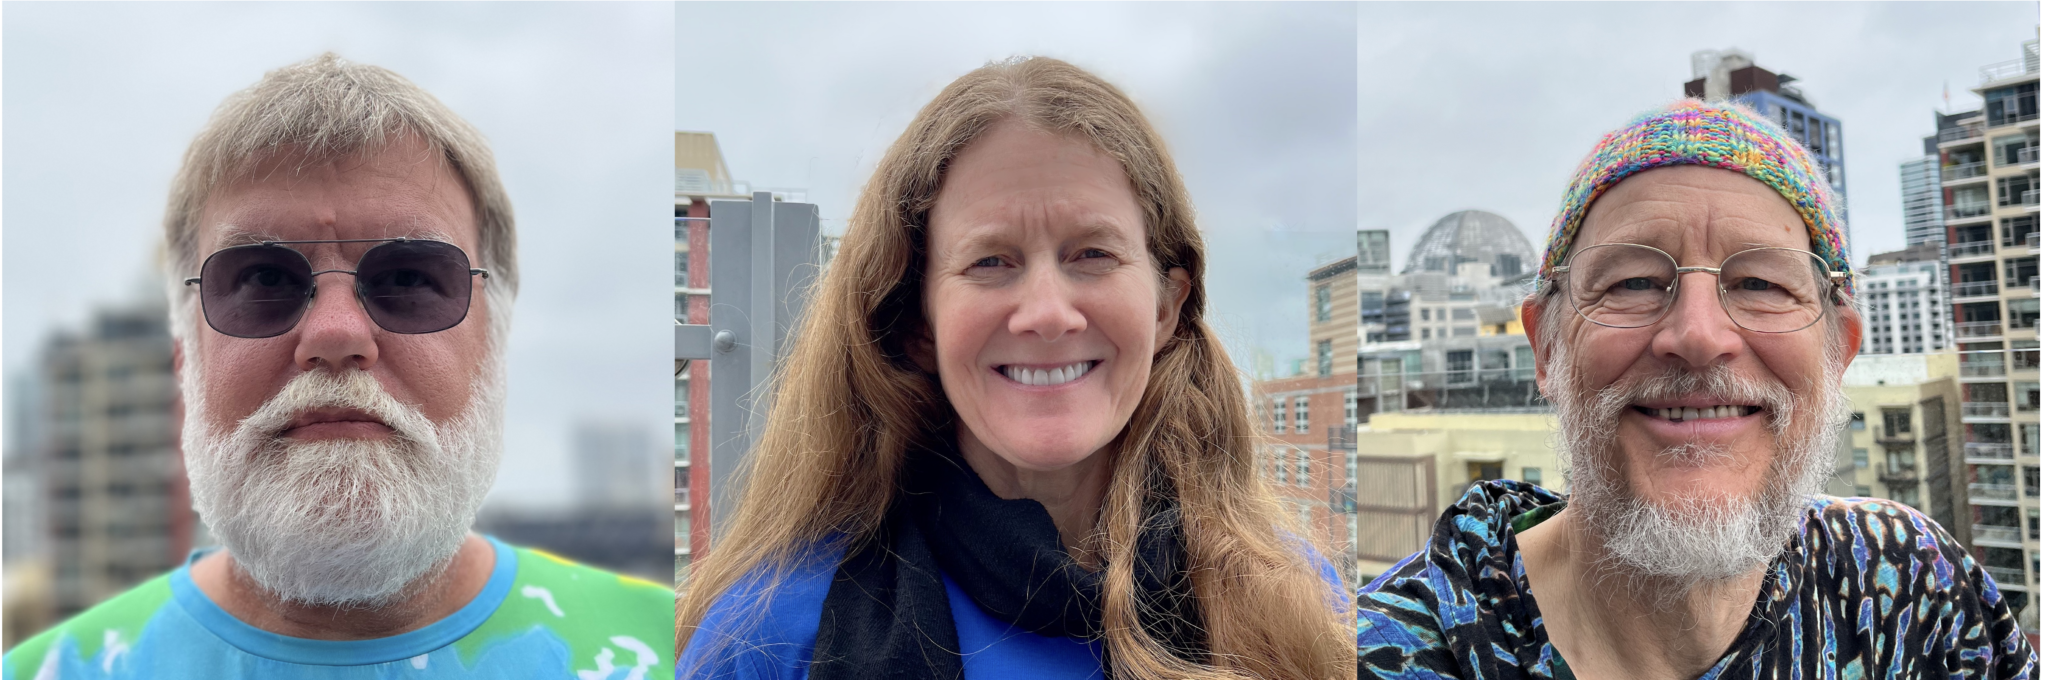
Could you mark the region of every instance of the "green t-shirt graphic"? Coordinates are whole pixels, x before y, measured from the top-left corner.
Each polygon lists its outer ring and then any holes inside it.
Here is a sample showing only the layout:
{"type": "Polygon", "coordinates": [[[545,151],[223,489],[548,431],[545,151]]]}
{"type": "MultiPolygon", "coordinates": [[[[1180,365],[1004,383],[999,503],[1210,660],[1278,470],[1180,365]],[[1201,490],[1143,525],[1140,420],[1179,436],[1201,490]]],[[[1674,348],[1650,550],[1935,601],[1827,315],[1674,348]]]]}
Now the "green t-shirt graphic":
{"type": "Polygon", "coordinates": [[[197,679],[250,678],[312,679],[399,678],[571,678],[577,680],[648,680],[673,676],[673,593],[664,585],[589,568],[537,550],[513,547],[489,537],[496,558],[491,577],[476,598],[455,613],[418,630],[391,637],[357,641],[326,641],[287,637],[251,627],[219,608],[192,582],[188,569],[201,555],[196,553],[186,565],[111,599],[17,646],[0,659],[0,680],[89,680],[127,678],[197,679]]]}

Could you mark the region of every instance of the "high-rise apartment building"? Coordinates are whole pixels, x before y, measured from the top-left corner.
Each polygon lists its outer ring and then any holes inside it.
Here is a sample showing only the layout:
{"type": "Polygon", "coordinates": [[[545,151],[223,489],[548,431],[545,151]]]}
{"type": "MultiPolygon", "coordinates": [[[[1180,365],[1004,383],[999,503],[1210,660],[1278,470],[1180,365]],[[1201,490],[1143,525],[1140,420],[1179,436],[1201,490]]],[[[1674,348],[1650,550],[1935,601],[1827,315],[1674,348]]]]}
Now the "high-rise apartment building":
{"type": "Polygon", "coordinates": [[[1857,302],[1864,319],[1865,332],[1860,354],[1919,354],[1938,351],[1950,347],[1948,294],[1942,283],[1942,246],[1937,243],[1924,243],[1905,250],[1872,255],[1858,278],[1859,296],[1857,302]]]}
{"type": "MultiPolygon", "coordinates": [[[[2039,218],[2040,212],[2039,40],[2025,42],[2022,58],[1984,67],[1980,84],[1972,89],[1985,100],[1982,110],[1937,116],[1936,148],[1940,159],[1956,341],[1961,354],[1961,415],[1970,515],[1985,526],[2013,526],[2005,520],[2023,515],[2026,528],[2015,541],[1988,540],[1983,534],[1972,537],[1976,556],[2014,600],[2016,610],[2038,605],[2040,476],[2039,218]]],[[[2030,629],[2038,625],[2038,616],[2029,612],[2019,618],[2030,629]]],[[[2012,532],[2000,530],[1995,538],[2012,538],[2012,532]]]]}
{"type": "Polygon", "coordinates": [[[1358,417],[1356,406],[1357,327],[1350,310],[1357,309],[1357,256],[1319,266],[1309,272],[1309,333],[1311,356],[1294,375],[1254,383],[1252,399],[1258,421],[1269,437],[1262,474],[1321,544],[1343,546],[1355,530],[1352,461],[1358,417]]]}
{"type": "Polygon", "coordinates": [[[1847,206],[1847,191],[1840,120],[1819,112],[1798,87],[1790,84],[1798,79],[1790,75],[1773,72],[1754,65],[1751,55],[1738,49],[1699,51],[1692,55],[1692,80],[1684,84],[1684,95],[1713,101],[1728,100],[1743,104],[1775,121],[1793,137],[1809,148],[1837,195],[1844,198],[1839,205],[1847,206]]]}
{"type": "Polygon", "coordinates": [[[1941,161],[1935,150],[1934,140],[1927,140],[1928,155],[1900,163],[1900,175],[1905,236],[1908,247],[1926,244],[1944,245],[1941,161]]]}
{"type": "Polygon", "coordinates": [[[38,441],[29,443],[40,483],[47,558],[53,567],[52,590],[55,617],[65,618],[181,564],[192,546],[196,519],[190,505],[178,442],[178,400],[165,307],[152,302],[98,310],[82,331],[55,335],[44,348],[39,367],[38,441]]]}

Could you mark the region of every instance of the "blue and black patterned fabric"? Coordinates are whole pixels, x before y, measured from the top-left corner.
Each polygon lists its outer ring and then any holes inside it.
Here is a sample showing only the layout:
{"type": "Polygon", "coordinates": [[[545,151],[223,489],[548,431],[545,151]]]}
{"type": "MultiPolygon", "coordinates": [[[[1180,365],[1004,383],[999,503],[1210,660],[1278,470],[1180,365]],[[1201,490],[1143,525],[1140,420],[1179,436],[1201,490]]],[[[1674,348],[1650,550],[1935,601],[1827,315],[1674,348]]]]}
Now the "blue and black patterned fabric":
{"type": "MultiPolygon", "coordinates": [[[[1977,562],[1939,525],[1911,508],[1883,499],[1811,498],[1798,538],[1771,564],[1748,625],[1703,679],[1799,678],[2032,678],[2037,657],[1998,589],[1977,562]]],[[[1545,489],[1514,481],[1493,481],[1475,485],[1437,521],[1428,548],[1396,565],[1358,593],[1359,678],[1502,680],[1532,678],[1564,680],[1572,675],[1548,639],[1513,534],[1562,509],[1566,498],[1545,489]]]]}

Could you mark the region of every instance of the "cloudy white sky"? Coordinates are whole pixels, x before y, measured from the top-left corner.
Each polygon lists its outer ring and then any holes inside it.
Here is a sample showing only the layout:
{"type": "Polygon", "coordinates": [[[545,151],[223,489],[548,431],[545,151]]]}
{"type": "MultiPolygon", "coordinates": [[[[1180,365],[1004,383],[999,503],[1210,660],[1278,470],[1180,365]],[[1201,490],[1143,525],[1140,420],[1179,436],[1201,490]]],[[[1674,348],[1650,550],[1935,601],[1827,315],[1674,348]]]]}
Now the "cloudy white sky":
{"type": "Polygon", "coordinates": [[[945,3],[683,3],[676,8],[676,130],[714,132],[733,176],[762,187],[806,189],[808,200],[819,205],[827,233],[841,233],[855,197],[881,155],[921,107],[953,79],[989,61],[1022,54],[1058,57],[1095,72],[1132,95],[1167,141],[1195,201],[1210,260],[1211,319],[1243,367],[1256,346],[1282,359],[1307,357],[1307,271],[1354,253],[1356,167],[1354,6],[1347,3],[945,3]]]}
{"type": "Polygon", "coordinates": [[[1737,47],[1753,54],[1758,66],[1791,76],[1820,111],[1843,121],[1853,260],[1904,246],[1898,163],[1921,155],[1921,138],[1931,134],[1946,82],[1953,111],[1978,108],[1982,101],[1968,90],[1979,83],[1979,67],[2021,57],[2021,42],[2038,37],[2040,5],[2035,2],[1846,3],[1365,3],[1358,6],[1360,229],[1392,229],[1396,267],[1432,221],[1455,210],[1480,208],[1508,217],[1539,250],[1570,173],[1602,133],[1681,95],[1693,51],[1737,47]]]}
{"type": "Polygon", "coordinates": [[[508,354],[510,372],[505,465],[493,501],[548,505],[570,501],[570,425],[590,417],[637,424],[657,448],[670,439],[670,215],[673,7],[665,3],[8,3],[4,9],[4,237],[4,365],[10,379],[31,370],[44,338],[59,327],[79,327],[95,307],[160,294],[152,265],[168,183],[187,144],[224,96],[253,84],[265,71],[332,50],[350,59],[391,68],[422,86],[482,130],[492,143],[518,219],[522,290],[508,354]]]}

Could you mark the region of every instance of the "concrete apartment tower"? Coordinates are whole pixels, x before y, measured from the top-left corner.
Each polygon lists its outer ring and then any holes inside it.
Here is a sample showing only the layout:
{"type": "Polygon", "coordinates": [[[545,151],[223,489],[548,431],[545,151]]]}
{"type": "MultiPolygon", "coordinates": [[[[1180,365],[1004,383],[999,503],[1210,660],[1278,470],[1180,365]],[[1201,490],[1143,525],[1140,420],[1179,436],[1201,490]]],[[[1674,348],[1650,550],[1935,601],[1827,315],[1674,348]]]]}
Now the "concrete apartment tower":
{"type": "Polygon", "coordinates": [[[2021,613],[2020,620],[2030,628],[2038,625],[2040,496],[2039,245],[2040,198],[2039,39],[2023,43],[2022,58],[1982,67],[1980,84],[1972,89],[1985,100],[1982,110],[1937,116],[1936,148],[1941,162],[1942,189],[1955,329],[1961,357],[1963,441],[1974,551],[2021,613]]]}
{"type": "Polygon", "coordinates": [[[1919,354],[1945,350],[1951,347],[1950,315],[1943,275],[1943,249],[1940,243],[1922,243],[1901,251],[1873,254],[1860,274],[1858,305],[1865,321],[1865,333],[1860,355],[1919,354]]]}
{"type": "Polygon", "coordinates": [[[193,543],[196,518],[190,504],[178,443],[179,411],[166,309],[153,295],[148,302],[97,310],[83,331],[57,334],[45,345],[39,366],[36,441],[28,444],[36,461],[45,551],[54,575],[50,592],[55,620],[61,620],[182,564],[193,543]]]}

